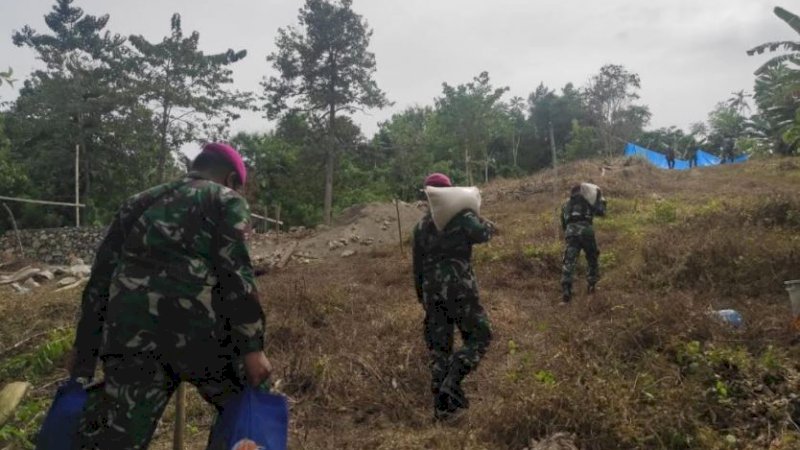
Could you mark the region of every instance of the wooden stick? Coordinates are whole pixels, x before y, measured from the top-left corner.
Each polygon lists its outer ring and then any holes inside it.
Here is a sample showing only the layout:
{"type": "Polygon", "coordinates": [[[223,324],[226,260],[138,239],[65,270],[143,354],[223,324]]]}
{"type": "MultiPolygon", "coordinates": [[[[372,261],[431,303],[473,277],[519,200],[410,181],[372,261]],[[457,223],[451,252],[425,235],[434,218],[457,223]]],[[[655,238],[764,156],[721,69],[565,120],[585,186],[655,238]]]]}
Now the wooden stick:
{"type": "Polygon", "coordinates": [[[399,244],[401,256],[404,256],[403,240],[401,220],[400,217],[399,204],[399,200],[395,198],[394,202],[396,207],[397,221],[399,240],[399,244]]]}
{"type": "Polygon", "coordinates": [[[180,383],[176,393],[176,401],[175,424],[173,440],[173,450],[184,450],[186,421],[186,387],[185,383],[180,383]]]}
{"type": "Polygon", "coordinates": [[[281,257],[277,265],[278,268],[283,268],[289,261],[294,251],[298,245],[298,241],[293,241],[287,248],[285,252],[281,257]]]}
{"type": "Polygon", "coordinates": [[[23,248],[18,228],[13,213],[6,203],[2,203],[9,216],[14,230],[16,239],[19,247],[20,253],[20,258],[24,258],[24,248],[23,248]]]}

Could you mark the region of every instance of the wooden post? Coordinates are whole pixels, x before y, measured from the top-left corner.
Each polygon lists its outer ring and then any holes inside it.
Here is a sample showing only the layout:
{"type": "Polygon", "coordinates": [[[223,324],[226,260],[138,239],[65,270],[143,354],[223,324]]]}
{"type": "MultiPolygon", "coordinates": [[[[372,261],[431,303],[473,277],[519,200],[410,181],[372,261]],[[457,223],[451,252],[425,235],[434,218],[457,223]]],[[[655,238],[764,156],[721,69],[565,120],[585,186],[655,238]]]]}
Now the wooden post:
{"type": "Polygon", "coordinates": [[[275,226],[278,233],[282,232],[281,231],[281,205],[282,204],[278,203],[275,206],[275,226]]]}
{"type": "Polygon", "coordinates": [[[79,193],[79,145],[76,144],[75,149],[75,176],[74,174],[75,182],[75,213],[76,227],[80,227],[80,210],[78,205],[80,204],[79,193]]]}
{"type": "Polygon", "coordinates": [[[269,230],[269,222],[265,219],[269,218],[269,208],[270,207],[265,204],[264,205],[264,230],[264,234],[265,234],[270,231],[269,230]]]}
{"type": "Polygon", "coordinates": [[[397,222],[399,238],[399,244],[401,255],[402,256],[404,256],[403,239],[401,222],[401,218],[399,208],[399,200],[395,198],[394,202],[396,207],[397,218],[397,222]]]}
{"type": "Polygon", "coordinates": [[[186,383],[180,383],[176,393],[176,400],[175,421],[173,441],[173,450],[184,450],[186,421],[186,383]]]}
{"type": "Polygon", "coordinates": [[[2,203],[9,216],[15,233],[15,235],[20,252],[20,258],[24,258],[24,248],[23,248],[19,232],[13,213],[6,203],[2,203]]]}
{"type": "MultiPolygon", "coordinates": [[[[557,160],[556,147],[554,139],[554,133],[552,123],[550,120],[549,125],[549,133],[551,148],[552,157],[553,173],[553,195],[555,199],[558,199],[558,181],[557,160]]],[[[556,240],[558,240],[560,236],[560,221],[557,217],[555,225],[555,232],[556,240]]]]}

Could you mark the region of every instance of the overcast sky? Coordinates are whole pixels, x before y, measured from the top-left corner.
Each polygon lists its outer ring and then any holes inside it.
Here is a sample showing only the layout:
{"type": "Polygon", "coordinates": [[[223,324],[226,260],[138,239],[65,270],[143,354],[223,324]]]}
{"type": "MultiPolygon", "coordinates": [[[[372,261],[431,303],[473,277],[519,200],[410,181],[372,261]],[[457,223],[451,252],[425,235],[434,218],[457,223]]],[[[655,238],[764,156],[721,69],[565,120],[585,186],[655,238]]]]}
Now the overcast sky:
{"type": "MultiPolygon", "coordinates": [[[[409,106],[430,104],[441,92],[441,83],[457,84],[466,82],[485,69],[496,86],[510,86],[510,95],[526,97],[541,81],[550,87],[560,87],[569,81],[581,86],[605,63],[622,64],[642,77],[641,101],[650,107],[653,117],[650,128],[675,125],[685,128],[692,122],[704,120],[711,107],[740,89],[752,90],[753,72],[766,57],[748,57],[744,51],[763,42],[779,39],[797,40],[797,35],[771,12],[776,3],[759,0],[354,0],[354,9],[366,18],[374,31],[371,47],[377,58],[377,83],[396,104],[390,108],[355,117],[368,137],[374,134],[378,122],[409,106]]],[[[181,13],[184,32],[199,31],[201,47],[207,52],[216,52],[231,48],[248,50],[247,58],[233,66],[237,89],[259,91],[259,80],[272,70],[264,58],[273,51],[277,28],[296,24],[301,0],[76,0],[75,4],[91,14],[110,14],[109,30],[125,35],[139,34],[156,41],[168,33],[171,13],[181,13]]],[[[11,33],[26,24],[41,32],[47,30],[43,18],[55,2],[51,0],[0,0],[0,69],[11,66],[20,80],[39,64],[30,49],[12,46],[11,33]]],[[[263,131],[273,126],[255,112],[235,123],[234,130],[263,131]]],[[[0,88],[0,100],[12,100],[17,94],[7,86],[0,88]]],[[[800,12],[800,1],[786,0],[779,5],[800,12]]]]}

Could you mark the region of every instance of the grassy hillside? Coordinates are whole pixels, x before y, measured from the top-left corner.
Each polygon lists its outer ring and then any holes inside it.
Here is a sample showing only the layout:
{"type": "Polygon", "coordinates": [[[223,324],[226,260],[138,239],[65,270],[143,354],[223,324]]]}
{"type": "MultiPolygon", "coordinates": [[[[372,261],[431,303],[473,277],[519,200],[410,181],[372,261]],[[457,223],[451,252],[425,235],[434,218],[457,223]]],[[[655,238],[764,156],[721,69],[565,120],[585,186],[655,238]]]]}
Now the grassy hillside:
{"type": "MultiPolygon", "coordinates": [[[[495,339],[481,367],[464,385],[473,405],[461,423],[449,427],[432,423],[421,312],[411,285],[410,255],[400,255],[396,246],[348,259],[291,267],[259,279],[268,320],[268,354],[272,358],[280,388],[292,402],[292,449],[521,449],[557,432],[573,433],[576,446],[586,449],[688,448],[697,449],[800,449],[800,350],[796,334],[789,329],[789,307],[782,281],[800,278],[800,162],[779,159],[683,172],[662,171],[635,161],[617,161],[602,177],[599,164],[584,162],[561,168],[555,186],[550,172],[522,180],[497,182],[485,188],[483,214],[497,222],[503,232],[489,244],[476,248],[475,260],[484,304],[493,323],[495,339]],[[608,218],[596,221],[603,277],[595,297],[587,298],[581,271],[573,306],[558,307],[561,247],[554,214],[572,182],[592,181],[600,185],[609,201],[608,218]],[[735,308],[743,314],[747,326],[735,331],[708,318],[708,309],[735,308]]],[[[0,440],[21,442],[33,433],[54,387],[48,383],[65,375],[59,368],[70,332],[57,329],[69,326],[78,301],[78,291],[62,298],[52,294],[18,295],[0,291],[0,350],[43,331],[49,332],[0,357],[0,383],[27,377],[37,388],[11,424],[0,431],[0,440]]],[[[190,448],[202,448],[213,414],[193,392],[190,407],[190,448]]],[[[167,411],[154,448],[169,448],[172,412],[167,411]]]]}

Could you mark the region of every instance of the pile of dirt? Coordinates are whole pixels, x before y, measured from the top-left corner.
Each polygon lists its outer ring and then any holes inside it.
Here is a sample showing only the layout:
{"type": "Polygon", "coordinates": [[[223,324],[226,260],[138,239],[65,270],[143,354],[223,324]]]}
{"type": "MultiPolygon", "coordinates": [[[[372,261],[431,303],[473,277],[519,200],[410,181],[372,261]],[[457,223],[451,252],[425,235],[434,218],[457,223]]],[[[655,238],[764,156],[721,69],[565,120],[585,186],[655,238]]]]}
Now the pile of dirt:
{"type": "Polygon", "coordinates": [[[404,242],[408,241],[413,228],[424,212],[420,204],[398,203],[372,203],[350,207],[336,217],[331,227],[321,226],[314,230],[296,229],[289,233],[261,235],[253,235],[250,240],[252,256],[257,265],[278,265],[286,256],[286,252],[292,251],[291,262],[307,264],[333,257],[344,258],[367,252],[373,248],[394,245],[399,247],[401,237],[404,242]]]}

